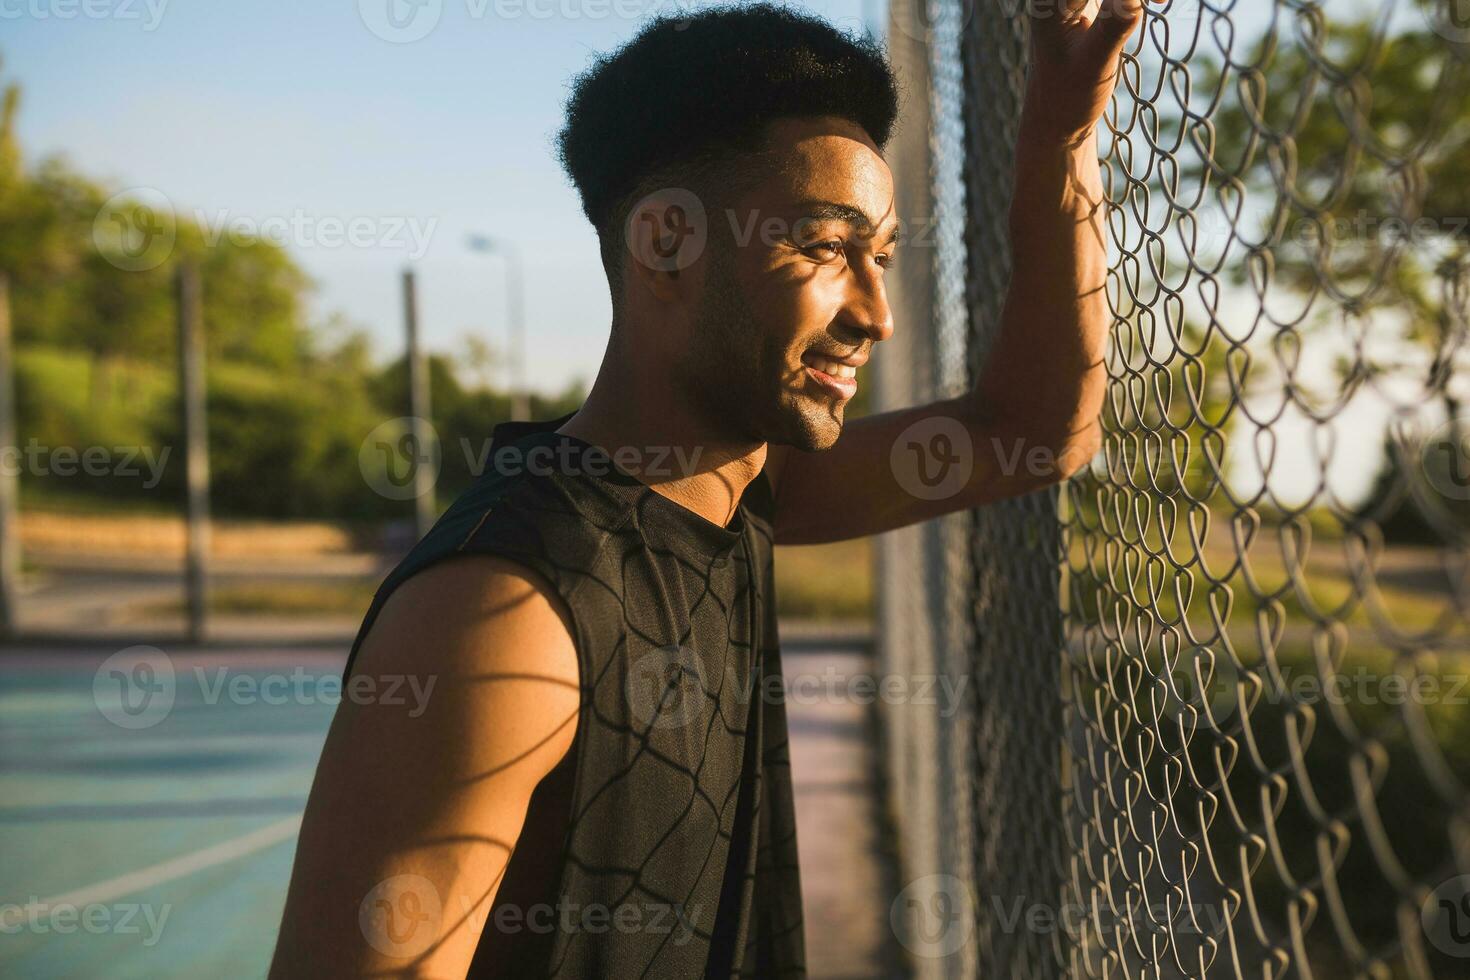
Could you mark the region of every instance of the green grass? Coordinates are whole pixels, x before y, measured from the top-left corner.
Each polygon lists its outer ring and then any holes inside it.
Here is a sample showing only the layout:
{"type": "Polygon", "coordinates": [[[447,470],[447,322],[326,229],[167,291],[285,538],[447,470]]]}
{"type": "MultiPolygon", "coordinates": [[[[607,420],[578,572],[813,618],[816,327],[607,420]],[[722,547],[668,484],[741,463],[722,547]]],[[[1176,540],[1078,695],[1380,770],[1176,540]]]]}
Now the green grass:
{"type": "Polygon", "coordinates": [[[150,443],[153,419],[174,395],[175,381],[169,365],[118,359],[104,365],[79,351],[41,346],[25,346],[16,351],[17,388],[22,400],[18,407],[24,424],[18,435],[22,447],[31,436],[43,445],[137,445],[150,443]]]}
{"type": "Polygon", "coordinates": [[[833,621],[845,620],[864,621],[871,619],[873,594],[872,575],[873,562],[870,538],[822,545],[777,547],[775,561],[777,613],[784,617],[833,621]]]}
{"type": "MultiPolygon", "coordinates": [[[[1362,602],[1345,554],[1339,522],[1326,512],[1311,514],[1312,536],[1301,568],[1291,569],[1267,519],[1245,557],[1255,585],[1237,568],[1216,589],[1214,610],[1205,570],[1222,577],[1231,569],[1237,545],[1217,512],[1201,557],[1179,518],[1167,544],[1157,518],[1141,543],[1116,533],[1120,521],[1134,533],[1142,517],[1087,514],[1074,521],[1063,591],[1070,625],[1131,637],[1113,662],[1098,648],[1072,662],[1070,699],[1115,745],[1118,784],[1146,784],[1190,832],[1198,828],[1199,808],[1219,807],[1209,822],[1209,844],[1227,884],[1244,891],[1244,874],[1268,930],[1284,931],[1297,887],[1319,887],[1325,861],[1337,881],[1353,930],[1371,950],[1390,946],[1396,938],[1397,894],[1370,844],[1375,822],[1409,876],[1436,882],[1451,851],[1455,805],[1443,801],[1428,775],[1440,756],[1453,781],[1470,784],[1470,657],[1408,657],[1413,644],[1391,634],[1443,627],[1452,641],[1467,635],[1449,592],[1374,581],[1377,622],[1362,602]],[[1217,615],[1243,668],[1238,672],[1218,669],[1204,695],[1190,698],[1191,705],[1227,707],[1218,731],[1188,725],[1189,711],[1163,694],[1164,650],[1174,650],[1180,619],[1219,657],[1223,652],[1217,615]],[[1344,686],[1324,685],[1313,640],[1333,653],[1325,674],[1342,678],[1344,686]],[[1268,657],[1258,637],[1257,621],[1282,630],[1268,657]],[[1423,750],[1412,740],[1409,724],[1422,716],[1431,744],[1423,750]],[[1432,681],[1420,705],[1405,680],[1417,674],[1432,681]],[[1247,698],[1244,711],[1224,692],[1239,680],[1247,698]],[[1270,689],[1270,665],[1284,674],[1286,690],[1270,689]],[[1155,720],[1154,697],[1175,709],[1155,720]],[[1259,855],[1260,862],[1243,871],[1239,858],[1259,855]]],[[[1304,941],[1317,976],[1345,976],[1350,972],[1326,909],[1321,907],[1304,941]]],[[[1147,842],[1151,829],[1143,824],[1134,833],[1147,842]]],[[[1184,692],[1195,683],[1177,676],[1184,692]]]]}
{"type": "MultiPolygon", "coordinates": [[[[1322,875],[1322,854],[1340,845],[1306,803],[1299,777],[1305,779],[1324,812],[1342,820],[1345,845],[1331,860],[1353,930],[1373,949],[1394,942],[1398,899],[1369,844],[1369,831],[1359,814],[1381,824],[1396,857],[1412,875],[1436,881],[1449,848],[1454,805],[1445,803],[1426,776],[1425,761],[1404,723],[1421,708],[1434,748],[1461,785],[1470,782],[1470,685],[1464,681],[1470,665],[1465,657],[1420,658],[1412,666],[1383,646],[1357,638],[1349,640],[1335,671],[1346,680],[1345,688],[1325,687],[1308,638],[1288,637],[1272,657],[1287,681],[1286,690],[1272,690],[1255,644],[1230,630],[1248,672],[1239,673],[1248,700],[1244,715],[1230,695],[1238,675],[1217,668],[1204,693],[1188,699],[1201,713],[1198,727],[1189,725],[1190,711],[1165,695],[1175,712],[1155,722],[1152,705],[1160,693],[1157,642],[1144,654],[1148,677],[1137,676],[1129,656],[1116,663],[1107,689],[1087,678],[1107,668],[1101,654],[1072,666],[1072,700],[1120,742],[1129,769],[1161,795],[1167,795],[1186,828],[1196,828],[1195,801],[1211,799],[1222,805],[1208,831],[1214,853],[1231,856],[1222,867],[1228,884],[1240,889],[1240,831],[1234,826],[1219,783],[1221,759],[1231,760],[1224,785],[1258,845],[1274,837],[1288,867],[1277,869],[1269,854],[1250,872],[1250,888],[1270,929],[1285,929],[1294,892],[1287,880],[1310,883],[1322,875]],[[1435,681],[1424,704],[1415,707],[1412,687],[1390,687],[1384,679],[1415,671],[1435,681]],[[1352,778],[1366,762],[1381,783],[1367,791],[1352,778]],[[1205,702],[1224,709],[1213,732],[1202,710],[1205,702]],[[1269,685],[1257,694],[1253,676],[1269,685]],[[1178,717],[1187,719],[1182,736],[1178,717]]],[[[1326,916],[1320,914],[1305,941],[1318,976],[1346,975],[1347,967],[1326,916]]],[[[1180,677],[1182,689],[1192,693],[1195,684],[1180,677]]]]}
{"type": "MultiPolygon", "coordinates": [[[[871,545],[866,541],[851,541],[827,545],[778,548],[776,553],[777,611],[783,617],[831,621],[865,621],[871,618],[872,585],[871,545]]],[[[223,614],[254,614],[278,616],[361,615],[367,610],[377,585],[375,579],[344,583],[306,583],[256,582],[215,586],[210,590],[209,605],[212,612],[223,614]]],[[[146,614],[180,614],[185,609],[181,600],[139,607],[146,614]]]]}
{"type": "MultiPolygon", "coordinates": [[[[233,585],[216,585],[209,590],[209,611],[216,614],[247,615],[254,614],[287,617],[362,615],[366,613],[376,588],[376,581],[364,580],[350,583],[256,583],[233,585]]],[[[178,615],[186,610],[182,600],[140,605],[137,609],[144,615],[178,615]]]]}
{"type": "Polygon", "coordinates": [[[77,490],[48,487],[44,495],[37,491],[21,490],[19,503],[22,518],[26,512],[93,517],[135,516],[140,517],[181,517],[184,513],[184,503],[180,501],[123,497],[77,490]]]}

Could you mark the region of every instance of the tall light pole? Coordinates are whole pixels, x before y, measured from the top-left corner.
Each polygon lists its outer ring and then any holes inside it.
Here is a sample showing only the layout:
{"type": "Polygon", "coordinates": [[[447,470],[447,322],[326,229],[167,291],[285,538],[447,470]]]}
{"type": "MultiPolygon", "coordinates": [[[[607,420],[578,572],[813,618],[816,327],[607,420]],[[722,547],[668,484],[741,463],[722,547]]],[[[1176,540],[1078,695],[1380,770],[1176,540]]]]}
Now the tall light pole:
{"type": "Polygon", "coordinates": [[[468,239],[468,247],[473,251],[500,256],[504,260],[509,322],[509,344],[511,420],[530,420],[529,394],[525,382],[525,349],[523,295],[523,268],[518,247],[508,240],[476,234],[468,239]]]}

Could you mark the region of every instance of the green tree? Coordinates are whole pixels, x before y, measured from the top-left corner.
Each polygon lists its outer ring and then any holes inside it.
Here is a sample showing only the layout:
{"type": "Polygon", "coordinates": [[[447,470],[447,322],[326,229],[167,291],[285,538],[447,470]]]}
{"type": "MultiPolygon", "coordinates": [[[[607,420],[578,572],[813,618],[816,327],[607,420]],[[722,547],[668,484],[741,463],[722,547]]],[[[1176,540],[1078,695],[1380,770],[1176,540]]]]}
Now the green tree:
{"type": "MultiPolygon", "coordinates": [[[[1243,218],[1263,246],[1230,267],[1234,281],[1264,295],[1277,286],[1311,304],[1312,314],[1290,333],[1336,329],[1345,322],[1371,321],[1378,336],[1394,330],[1400,343],[1367,351],[1348,340],[1333,365],[1330,389],[1314,392],[1299,374],[1284,379],[1310,400],[1326,405],[1366,384],[1406,377],[1424,386],[1453,427],[1460,425],[1463,406],[1452,379],[1470,368],[1465,342],[1464,273],[1470,253],[1470,183],[1463,175],[1470,162],[1470,68],[1461,49],[1425,27],[1392,32],[1382,20],[1319,17],[1298,43],[1282,46],[1274,32],[1261,37],[1227,72],[1216,62],[1200,74],[1199,90],[1220,101],[1208,124],[1177,122],[1207,148],[1211,165],[1194,167],[1189,176],[1215,185],[1228,212],[1245,200],[1243,218]]],[[[1422,540],[1441,537],[1445,529],[1429,533],[1422,515],[1401,512],[1413,499],[1402,491],[1402,455],[1390,440],[1385,443],[1382,474],[1358,515],[1373,518],[1393,533],[1422,540]]],[[[1286,357],[1301,341],[1287,336],[1274,351],[1286,357]]],[[[1452,431],[1448,441],[1463,445],[1465,433],[1452,431]]]]}

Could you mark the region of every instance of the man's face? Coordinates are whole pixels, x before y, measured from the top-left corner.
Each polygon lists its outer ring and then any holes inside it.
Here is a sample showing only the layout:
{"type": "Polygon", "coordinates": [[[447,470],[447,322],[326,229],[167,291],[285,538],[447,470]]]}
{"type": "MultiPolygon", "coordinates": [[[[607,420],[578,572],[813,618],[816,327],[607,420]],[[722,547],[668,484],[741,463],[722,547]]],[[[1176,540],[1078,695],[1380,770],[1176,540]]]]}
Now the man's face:
{"type": "Polygon", "coordinates": [[[687,394],[714,421],[733,428],[739,437],[814,450],[829,448],[840,434],[845,406],[857,391],[859,369],[875,343],[892,335],[892,324],[882,276],[895,251],[898,220],[894,212],[892,173],[862,128],[841,119],[796,119],[774,122],[767,131],[773,159],[770,176],[742,196],[733,209],[712,210],[705,276],[690,343],[678,371],[687,394]]]}

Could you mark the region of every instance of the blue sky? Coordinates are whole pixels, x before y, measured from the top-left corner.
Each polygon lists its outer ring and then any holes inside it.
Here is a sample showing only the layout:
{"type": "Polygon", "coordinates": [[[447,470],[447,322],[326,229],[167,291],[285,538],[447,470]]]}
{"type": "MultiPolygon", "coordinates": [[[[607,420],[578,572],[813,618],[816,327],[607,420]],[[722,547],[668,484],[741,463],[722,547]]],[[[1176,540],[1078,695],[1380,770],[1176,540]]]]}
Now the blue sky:
{"type": "MultiPolygon", "coordinates": [[[[592,379],[600,359],[611,314],[593,233],[551,151],[569,81],[595,54],[615,48],[656,12],[700,6],[643,0],[418,0],[320,0],[304,3],[287,0],[0,0],[0,50],[6,76],[24,86],[19,133],[28,159],[62,153],[80,170],[121,188],[146,187],[164,193],[180,215],[203,214],[208,222],[290,222],[290,249],[318,285],[312,304],[317,318],[338,310],[370,330],[383,357],[397,352],[401,334],[397,273],[411,257],[418,271],[423,332],[431,349],[459,350],[462,335],[473,330],[502,345],[507,327],[500,262],[465,249],[466,236],[479,232],[515,240],[525,257],[529,380],[537,387],[558,389],[574,378],[592,379]],[[370,247],[334,243],[324,221],[358,222],[370,247]],[[395,31],[384,16],[390,2],[407,30],[395,31]]],[[[882,17],[882,0],[819,0],[801,5],[854,30],[882,17]]]]}

